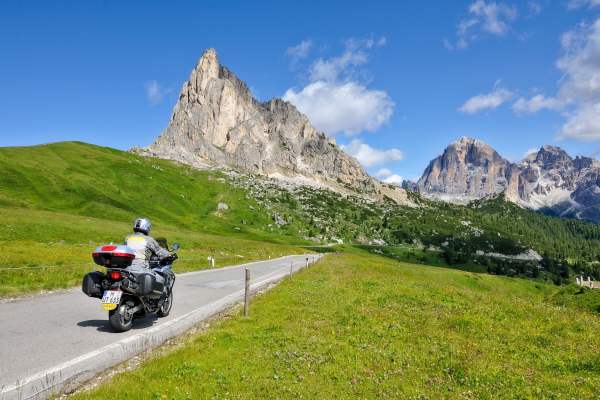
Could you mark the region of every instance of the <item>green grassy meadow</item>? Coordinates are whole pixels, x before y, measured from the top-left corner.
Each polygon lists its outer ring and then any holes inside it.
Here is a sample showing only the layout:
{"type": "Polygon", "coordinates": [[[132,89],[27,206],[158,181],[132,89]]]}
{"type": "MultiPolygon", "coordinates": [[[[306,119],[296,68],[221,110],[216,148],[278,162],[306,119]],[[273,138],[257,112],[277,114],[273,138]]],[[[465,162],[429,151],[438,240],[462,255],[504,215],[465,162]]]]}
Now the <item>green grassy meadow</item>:
{"type": "MultiPolygon", "coordinates": [[[[112,243],[122,243],[124,238],[131,232],[130,223],[38,210],[0,208],[0,269],[0,298],[47,290],[46,291],[79,286],[84,275],[90,271],[102,269],[93,263],[91,254],[98,245],[112,243]]],[[[215,268],[287,254],[298,254],[308,250],[292,246],[239,238],[232,238],[179,229],[159,222],[153,226],[152,234],[156,237],[163,236],[168,238],[170,245],[177,242],[181,247],[177,252],[180,258],[174,265],[174,272],[179,273],[210,268],[206,257],[214,254],[216,261],[215,268]]]]}
{"type": "Polygon", "coordinates": [[[293,235],[293,231],[285,227],[272,231],[264,228],[272,222],[257,204],[248,199],[243,191],[219,180],[222,173],[196,170],[170,161],[140,157],[112,149],[75,142],[67,142],[48,145],[20,148],[0,148],[0,276],[0,298],[47,290],[52,290],[79,286],[84,275],[97,267],[92,263],[91,253],[99,244],[120,243],[131,231],[132,222],[143,215],[153,222],[152,236],[165,236],[171,245],[177,241],[181,247],[174,271],[183,272],[208,268],[207,255],[215,254],[217,267],[286,254],[295,254],[307,251],[290,245],[308,243],[293,235]],[[228,204],[229,209],[216,212],[219,201],[228,204]]]}
{"type": "Polygon", "coordinates": [[[390,245],[370,248],[394,260],[530,279],[562,285],[572,283],[576,275],[588,275],[600,280],[600,252],[600,229],[597,224],[540,215],[506,202],[503,196],[462,206],[426,200],[413,193],[407,193],[413,204],[397,203],[389,198],[379,201],[366,200],[358,193],[344,195],[328,189],[286,185],[268,177],[234,173],[223,169],[201,170],[173,161],[139,156],[114,149],[77,142],[63,142],[30,147],[0,148],[0,257],[0,268],[34,268],[26,271],[12,270],[0,278],[0,298],[16,294],[74,286],[91,267],[89,254],[96,244],[118,242],[130,232],[131,222],[142,215],[153,222],[153,236],[166,236],[171,243],[179,240],[185,257],[178,263],[181,270],[204,268],[205,257],[212,251],[222,258],[237,253],[246,257],[300,251],[291,247],[333,242],[342,239],[344,243],[381,243],[390,245]],[[529,249],[534,249],[544,256],[544,262],[511,262],[476,254],[476,251],[494,251],[513,256],[529,249]],[[230,207],[226,210],[216,210],[221,201],[230,207]],[[36,268],[47,265],[70,265],[66,267],[36,268]]]}
{"type": "MultiPolygon", "coordinates": [[[[19,148],[0,148],[0,207],[8,211],[16,209],[51,211],[112,221],[133,223],[136,218],[147,216],[154,225],[161,225],[179,229],[253,240],[260,236],[261,241],[279,244],[307,244],[284,229],[272,232],[263,228],[272,222],[254,201],[247,199],[243,190],[219,180],[227,177],[219,171],[202,171],[172,161],[138,156],[114,149],[77,142],[62,142],[53,144],[19,148]],[[228,204],[229,210],[216,211],[219,201],[228,204]],[[244,220],[251,221],[250,225],[242,224],[244,220]]],[[[46,241],[48,236],[60,233],[42,230],[34,226],[28,232],[32,240],[46,241]]],[[[13,240],[21,237],[17,230],[7,231],[0,226],[0,240],[13,240]]],[[[62,230],[56,240],[88,242],[86,237],[69,235],[62,230]]],[[[26,222],[33,225],[38,221],[34,219],[26,222]]]]}
{"type": "Polygon", "coordinates": [[[116,375],[96,388],[75,395],[74,399],[146,398],[167,399],[313,399],[336,398],[522,399],[597,398],[600,390],[600,321],[597,314],[582,310],[577,306],[559,306],[550,299],[556,292],[556,287],[518,279],[401,263],[380,256],[364,254],[331,254],[309,271],[302,271],[290,282],[286,280],[266,294],[252,300],[250,316],[245,318],[240,308],[202,332],[193,335],[173,350],[157,351],[138,368],[116,375]]]}

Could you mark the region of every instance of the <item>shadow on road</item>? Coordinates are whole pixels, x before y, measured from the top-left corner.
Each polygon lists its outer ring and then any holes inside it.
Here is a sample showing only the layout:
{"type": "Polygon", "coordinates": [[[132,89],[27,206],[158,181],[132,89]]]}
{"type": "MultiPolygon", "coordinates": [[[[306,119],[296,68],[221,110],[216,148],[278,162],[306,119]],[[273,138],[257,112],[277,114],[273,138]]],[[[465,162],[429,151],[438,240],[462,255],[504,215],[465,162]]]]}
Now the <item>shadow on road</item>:
{"type": "MultiPolygon", "coordinates": [[[[116,333],[110,325],[108,319],[104,320],[95,319],[91,320],[88,320],[77,323],[77,326],[85,328],[90,327],[95,327],[97,331],[101,332],[112,333],[116,333]]],[[[158,321],[158,317],[154,314],[138,320],[135,320],[132,329],[133,330],[145,329],[151,327],[158,321]]]]}

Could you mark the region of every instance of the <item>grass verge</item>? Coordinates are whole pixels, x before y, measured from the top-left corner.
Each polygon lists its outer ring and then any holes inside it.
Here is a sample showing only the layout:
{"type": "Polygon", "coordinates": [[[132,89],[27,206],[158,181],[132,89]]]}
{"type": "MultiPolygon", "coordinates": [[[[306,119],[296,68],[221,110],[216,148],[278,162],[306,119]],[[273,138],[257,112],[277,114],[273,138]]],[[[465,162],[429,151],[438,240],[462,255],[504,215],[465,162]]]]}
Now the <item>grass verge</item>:
{"type": "Polygon", "coordinates": [[[517,279],[400,263],[375,255],[329,255],[318,266],[299,273],[292,283],[285,281],[265,295],[252,300],[250,317],[245,318],[240,314],[220,321],[207,330],[192,336],[184,346],[167,355],[150,358],[137,369],[117,375],[97,388],[75,395],[74,399],[129,398],[183,399],[192,398],[228,399],[327,398],[509,398],[590,398],[598,395],[600,387],[599,320],[596,315],[574,308],[559,307],[544,301],[557,290],[553,287],[517,279]]]}
{"type": "MultiPolygon", "coordinates": [[[[24,294],[79,286],[85,273],[99,269],[93,262],[91,254],[98,245],[112,243],[122,243],[125,237],[131,233],[131,224],[96,218],[39,210],[0,207],[0,270],[0,299],[24,294]],[[45,266],[53,266],[49,268],[39,268],[45,266]]],[[[176,273],[208,269],[207,255],[216,255],[216,268],[290,254],[300,254],[308,250],[292,246],[249,240],[242,238],[232,238],[175,228],[158,222],[151,231],[154,237],[165,236],[171,245],[177,241],[181,247],[177,252],[180,258],[175,264],[174,269],[176,273]]]]}

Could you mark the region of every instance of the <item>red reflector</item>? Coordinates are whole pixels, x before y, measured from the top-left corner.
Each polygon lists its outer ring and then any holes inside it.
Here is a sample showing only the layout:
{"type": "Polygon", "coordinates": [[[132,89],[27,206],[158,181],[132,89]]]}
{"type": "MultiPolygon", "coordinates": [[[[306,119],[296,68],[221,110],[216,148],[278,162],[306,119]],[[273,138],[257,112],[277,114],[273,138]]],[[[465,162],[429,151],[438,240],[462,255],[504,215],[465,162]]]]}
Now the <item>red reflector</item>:
{"type": "Polygon", "coordinates": [[[117,246],[103,246],[101,249],[101,251],[113,251],[117,249],[117,246]]]}
{"type": "Polygon", "coordinates": [[[134,254],[124,253],[113,253],[113,256],[118,257],[122,257],[135,258],[135,256],[134,254]]]}
{"type": "Polygon", "coordinates": [[[110,272],[109,274],[110,278],[115,279],[120,279],[121,277],[121,273],[119,272],[110,272]]]}
{"type": "Polygon", "coordinates": [[[99,255],[99,253],[93,253],[93,255],[92,253],[93,257],[98,257],[99,255]]]}

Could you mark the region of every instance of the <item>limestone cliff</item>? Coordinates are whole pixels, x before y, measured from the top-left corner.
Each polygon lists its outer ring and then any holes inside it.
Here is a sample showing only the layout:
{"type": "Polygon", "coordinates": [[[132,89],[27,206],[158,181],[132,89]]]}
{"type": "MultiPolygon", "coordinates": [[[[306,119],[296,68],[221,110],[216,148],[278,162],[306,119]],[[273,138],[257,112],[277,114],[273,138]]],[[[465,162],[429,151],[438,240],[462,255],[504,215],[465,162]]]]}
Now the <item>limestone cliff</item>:
{"type": "Polygon", "coordinates": [[[527,207],[553,215],[582,218],[600,222],[600,162],[592,158],[584,157],[571,158],[565,151],[560,148],[548,145],[529,155],[519,164],[512,163],[502,157],[488,145],[480,141],[463,137],[447,147],[443,154],[432,160],[417,183],[405,181],[402,187],[418,192],[427,197],[462,203],[503,192],[509,200],[527,207]]]}
{"type": "Polygon", "coordinates": [[[527,184],[521,177],[517,166],[507,161],[488,145],[478,140],[462,137],[461,139],[449,145],[442,154],[430,162],[423,175],[417,184],[418,191],[442,199],[451,199],[467,201],[481,198],[491,193],[505,192],[507,198],[515,202],[522,196],[527,197],[527,184]]]}
{"type": "Polygon", "coordinates": [[[131,149],[137,153],[173,159],[190,164],[202,163],[217,166],[226,166],[257,174],[280,174],[288,177],[301,176],[339,188],[349,187],[381,196],[381,192],[399,199],[406,199],[406,194],[402,188],[393,189],[385,187],[366,173],[358,161],[341,150],[335,143],[334,139],[316,131],[307,117],[298,111],[291,103],[275,98],[262,103],[254,99],[247,85],[221,64],[214,49],[205,51],[182,89],[167,127],[152,144],[143,149],[131,149]]]}

